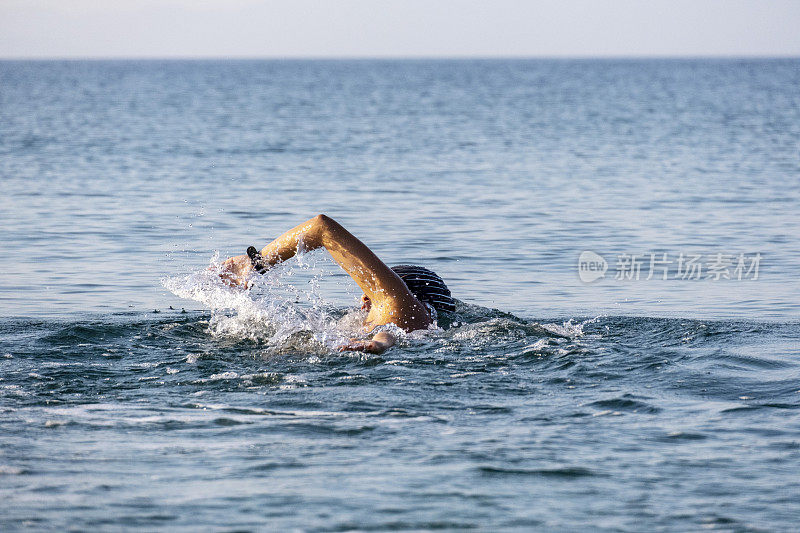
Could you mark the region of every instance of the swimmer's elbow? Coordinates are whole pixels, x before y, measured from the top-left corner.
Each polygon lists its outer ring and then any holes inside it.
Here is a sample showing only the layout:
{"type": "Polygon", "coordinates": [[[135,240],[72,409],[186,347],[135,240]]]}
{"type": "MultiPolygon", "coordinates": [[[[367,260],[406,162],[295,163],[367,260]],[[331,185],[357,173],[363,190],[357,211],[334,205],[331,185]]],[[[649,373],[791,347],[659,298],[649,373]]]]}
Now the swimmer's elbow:
{"type": "Polygon", "coordinates": [[[314,217],[311,220],[313,230],[312,232],[318,235],[330,235],[335,232],[335,227],[338,225],[334,219],[324,214],[319,214],[314,217]]]}
{"type": "Polygon", "coordinates": [[[319,239],[317,245],[327,246],[335,241],[338,241],[347,237],[347,233],[341,225],[332,218],[325,214],[319,214],[311,219],[312,227],[309,233],[319,239]]]}
{"type": "Polygon", "coordinates": [[[312,221],[316,224],[324,227],[329,225],[335,222],[332,218],[326,215],[321,213],[313,217],[312,221]]]}

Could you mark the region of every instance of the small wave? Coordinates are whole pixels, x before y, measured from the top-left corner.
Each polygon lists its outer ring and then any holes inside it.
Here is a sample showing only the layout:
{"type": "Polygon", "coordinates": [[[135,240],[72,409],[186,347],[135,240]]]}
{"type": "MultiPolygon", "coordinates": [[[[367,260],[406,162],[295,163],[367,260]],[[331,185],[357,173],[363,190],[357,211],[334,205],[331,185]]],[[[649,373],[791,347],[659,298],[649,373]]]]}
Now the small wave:
{"type": "Polygon", "coordinates": [[[686,442],[707,440],[709,437],[706,435],[701,433],[689,432],[676,431],[663,436],[657,439],[664,442],[686,442]]]}
{"type": "Polygon", "coordinates": [[[759,410],[768,409],[791,410],[800,409],[800,404],[793,403],[768,402],[770,403],[760,403],[737,406],[720,410],[720,413],[726,414],[749,413],[759,410]]]}
{"type": "Polygon", "coordinates": [[[623,411],[638,413],[642,413],[653,414],[661,412],[661,409],[645,402],[633,399],[628,395],[623,395],[622,397],[604,400],[593,401],[587,405],[600,408],[605,411],[612,410],[616,412],[623,411]]]}

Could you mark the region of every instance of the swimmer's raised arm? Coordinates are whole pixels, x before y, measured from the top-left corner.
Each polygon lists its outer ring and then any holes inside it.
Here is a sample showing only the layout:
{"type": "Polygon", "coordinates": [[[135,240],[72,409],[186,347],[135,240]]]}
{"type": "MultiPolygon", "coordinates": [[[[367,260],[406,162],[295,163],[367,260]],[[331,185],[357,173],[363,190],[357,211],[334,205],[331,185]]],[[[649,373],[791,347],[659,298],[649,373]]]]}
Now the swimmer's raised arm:
{"type": "Polygon", "coordinates": [[[399,277],[387,266],[362,242],[337,222],[324,214],[320,214],[306,222],[288,231],[263,248],[260,253],[270,266],[295,256],[299,247],[309,251],[323,246],[338,264],[353,278],[366,295],[374,301],[383,298],[386,293],[398,294],[407,293],[408,289],[399,277]]]}
{"type": "MultiPolygon", "coordinates": [[[[410,291],[401,278],[387,266],[361,241],[330,217],[320,214],[288,231],[271,242],[260,251],[265,266],[271,266],[295,256],[299,249],[312,250],[323,246],[332,257],[355,281],[372,302],[368,321],[376,325],[392,322],[409,331],[427,327],[431,320],[428,311],[410,291]]],[[[222,279],[231,284],[243,286],[246,282],[246,276],[254,269],[249,255],[242,255],[227,259],[223,264],[222,279]]]]}

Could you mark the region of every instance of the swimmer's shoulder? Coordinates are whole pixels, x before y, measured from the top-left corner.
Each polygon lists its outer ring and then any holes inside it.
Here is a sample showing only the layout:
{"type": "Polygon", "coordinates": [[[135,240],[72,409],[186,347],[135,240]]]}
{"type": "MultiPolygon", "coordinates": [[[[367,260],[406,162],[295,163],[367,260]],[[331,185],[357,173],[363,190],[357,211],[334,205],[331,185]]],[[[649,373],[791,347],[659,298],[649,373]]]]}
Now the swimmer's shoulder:
{"type": "Polygon", "coordinates": [[[365,321],[365,325],[371,329],[383,325],[394,324],[400,328],[407,332],[423,329],[427,329],[434,321],[429,311],[420,301],[411,295],[411,301],[406,301],[398,299],[388,299],[374,308],[377,315],[365,321]]]}

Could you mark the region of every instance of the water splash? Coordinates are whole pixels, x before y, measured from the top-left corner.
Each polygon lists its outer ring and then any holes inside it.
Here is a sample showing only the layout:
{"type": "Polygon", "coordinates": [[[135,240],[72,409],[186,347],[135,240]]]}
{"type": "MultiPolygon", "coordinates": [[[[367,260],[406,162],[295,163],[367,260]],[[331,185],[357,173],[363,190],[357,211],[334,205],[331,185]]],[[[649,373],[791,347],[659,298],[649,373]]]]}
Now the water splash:
{"type": "Polygon", "coordinates": [[[238,340],[247,339],[264,344],[276,351],[301,351],[313,353],[324,353],[332,351],[352,337],[363,335],[360,327],[364,317],[361,311],[344,312],[328,303],[320,294],[319,281],[323,274],[312,254],[300,253],[296,260],[261,274],[253,273],[248,280],[250,289],[245,290],[228,286],[220,280],[221,264],[218,253],[214,255],[207,269],[162,279],[162,285],[177,296],[198,301],[213,312],[207,330],[214,336],[238,340]],[[296,278],[306,278],[304,282],[297,282],[296,278]]]}
{"type": "Polygon", "coordinates": [[[570,339],[574,339],[584,336],[584,327],[590,324],[596,323],[602,316],[598,316],[594,318],[576,322],[571,318],[561,324],[551,323],[542,324],[542,327],[547,331],[559,336],[570,339]]]}
{"type": "MultiPolygon", "coordinates": [[[[354,337],[364,338],[365,333],[361,327],[366,314],[354,307],[349,310],[332,305],[325,297],[320,282],[331,275],[326,270],[330,261],[320,260],[320,253],[299,253],[296,258],[262,274],[253,273],[248,279],[250,289],[232,288],[220,280],[221,262],[216,254],[207,269],[162,279],[163,286],[179,297],[195,300],[213,311],[206,330],[214,337],[234,340],[249,340],[265,346],[270,354],[303,353],[310,355],[330,354],[354,337]]],[[[433,343],[447,351],[473,351],[483,346],[514,346],[515,350],[522,344],[524,351],[575,340],[585,335],[583,327],[599,319],[579,321],[569,320],[562,323],[540,323],[523,319],[502,311],[470,304],[456,300],[456,313],[440,318],[440,324],[433,324],[430,329],[407,333],[393,325],[380,326],[377,330],[387,330],[395,335],[401,348],[422,348],[433,343]]]]}

